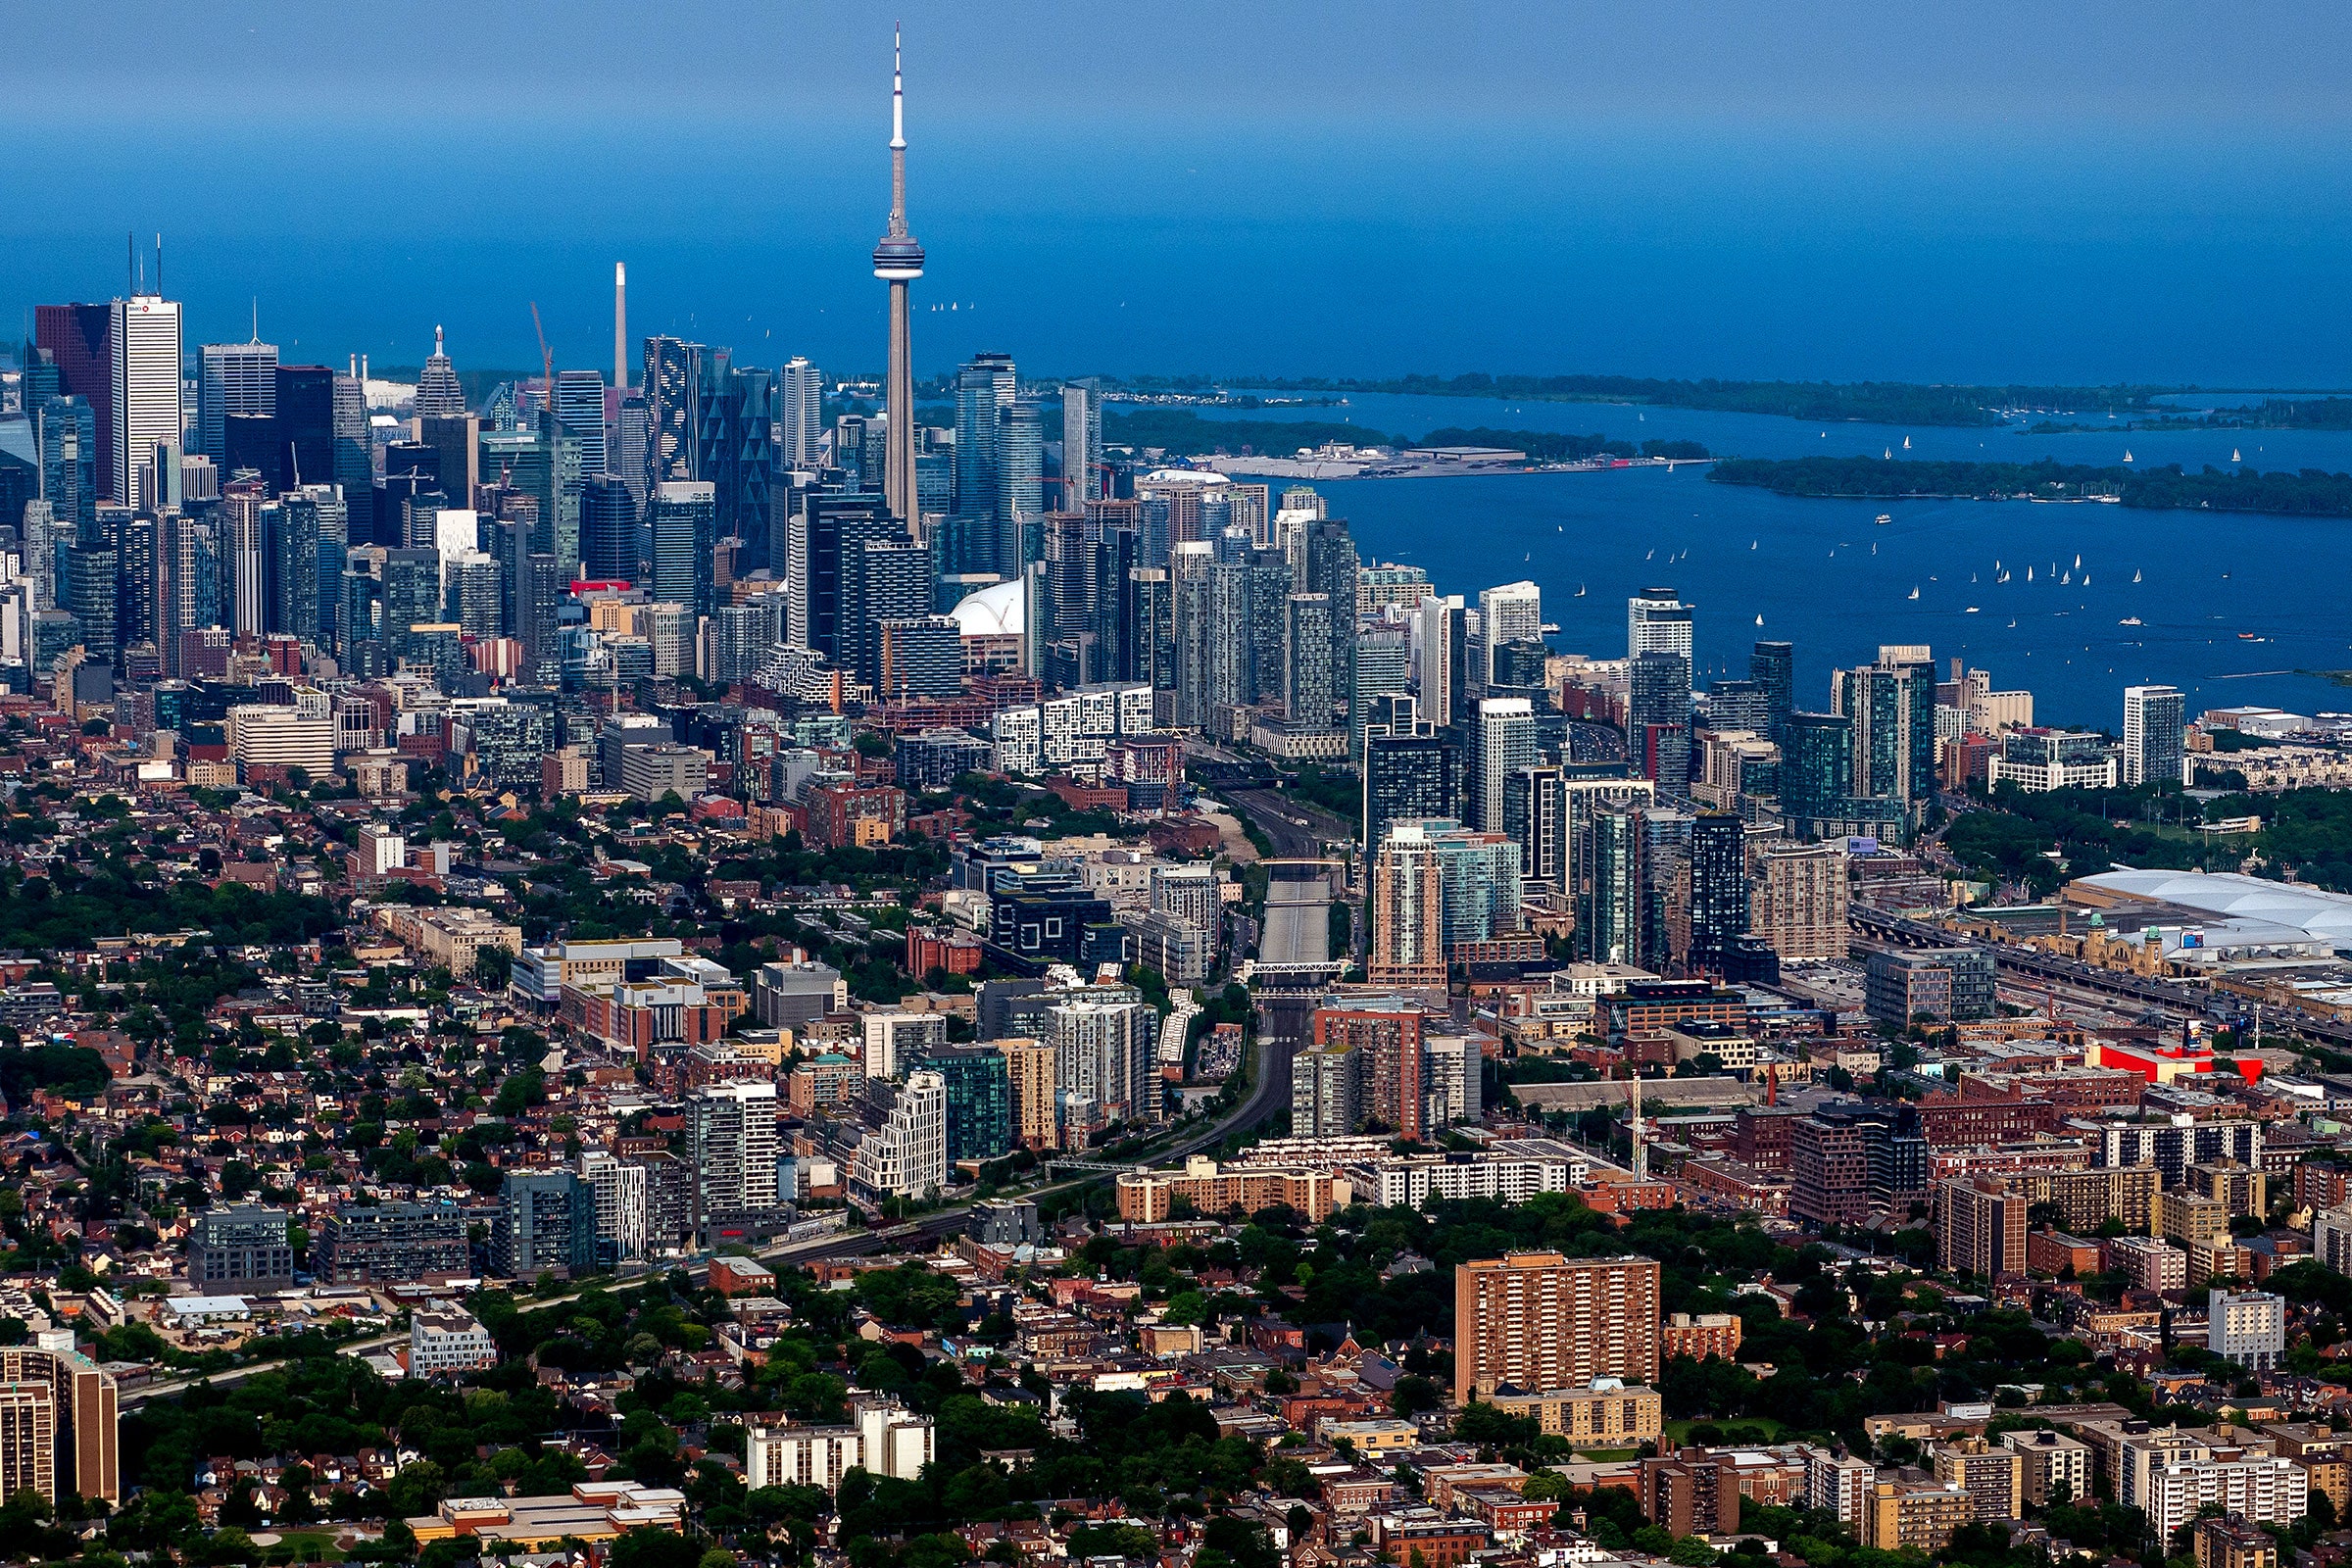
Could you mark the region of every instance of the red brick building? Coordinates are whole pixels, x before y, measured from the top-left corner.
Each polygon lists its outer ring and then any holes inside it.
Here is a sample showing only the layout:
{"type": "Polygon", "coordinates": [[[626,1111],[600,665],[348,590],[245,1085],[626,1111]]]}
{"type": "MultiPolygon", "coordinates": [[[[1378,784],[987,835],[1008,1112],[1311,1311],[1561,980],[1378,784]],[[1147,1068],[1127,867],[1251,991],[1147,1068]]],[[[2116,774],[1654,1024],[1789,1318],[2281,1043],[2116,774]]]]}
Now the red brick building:
{"type": "Polygon", "coordinates": [[[2024,1141],[2038,1135],[2057,1131],[2059,1107],[2049,1101],[2016,1096],[2000,1099],[1936,1094],[1916,1103],[1922,1133],[1932,1149],[1971,1148],[2024,1141]]]}
{"type": "Polygon", "coordinates": [[[805,837],[810,850],[831,850],[892,840],[905,835],[907,797],[895,786],[837,783],[813,786],[805,792],[802,803],[806,813],[805,837]]]}

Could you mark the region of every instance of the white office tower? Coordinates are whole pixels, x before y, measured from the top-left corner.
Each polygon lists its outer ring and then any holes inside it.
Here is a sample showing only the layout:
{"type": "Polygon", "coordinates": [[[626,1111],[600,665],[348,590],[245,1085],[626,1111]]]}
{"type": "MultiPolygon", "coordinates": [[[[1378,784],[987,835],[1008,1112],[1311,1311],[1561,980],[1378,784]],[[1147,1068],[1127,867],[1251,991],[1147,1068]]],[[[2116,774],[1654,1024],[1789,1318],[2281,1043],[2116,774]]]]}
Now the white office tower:
{"type": "Polygon", "coordinates": [[[780,371],[781,397],[778,413],[778,433],[784,465],[791,469],[814,472],[822,466],[823,416],[823,378],[820,369],[804,357],[795,356],[780,371]]]}
{"type": "Polygon", "coordinates": [[[1417,693],[1423,717],[1440,727],[1451,724],[1464,710],[1464,607],[1460,596],[1423,597],[1413,615],[1413,653],[1417,693]]]}
{"type": "Polygon", "coordinates": [[[1101,396],[1098,384],[1092,380],[1065,385],[1061,393],[1063,506],[1066,511],[1081,512],[1086,502],[1102,498],[1102,452],[1101,396]]]}
{"type": "Polygon", "coordinates": [[[2188,760],[2184,745],[2185,698],[2180,689],[2167,685],[2129,686],[2124,692],[2123,781],[2127,787],[2150,782],[2186,784],[2190,781],[2188,760]]]}
{"type": "Polygon", "coordinates": [[[1080,1000],[1048,1006],[1046,1037],[1055,1052],[1055,1083],[1059,1094],[1079,1096],[1099,1105],[1107,1121],[1153,1119],[1157,1110],[1155,1048],[1159,1015],[1148,1003],[1080,1000]]]}
{"type": "Polygon", "coordinates": [[[1494,683],[1494,652],[1510,641],[1542,642],[1541,589],[1531,581],[1524,580],[1481,591],[1480,600],[1483,682],[1491,687],[1494,683]]]}
{"type": "Polygon", "coordinates": [[[909,1073],[904,1083],[871,1091],[891,1097],[883,1126],[866,1134],[858,1145],[852,1167],[852,1189],[873,1200],[888,1197],[921,1197],[942,1189],[947,1182],[946,1078],[936,1071],[920,1070],[909,1073]]]}
{"type": "Polygon", "coordinates": [[[697,1231],[712,1216],[774,1208],[778,1205],[776,1172],[778,1099],[773,1082],[740,1081],[708,1084],[689,1093],[687,1105],[698,1183],[697,1231]]]}
{"type": "Polygon", "coordinates": [[[206,345],[202,347],[198,398],[199,445],[202,453],[225,469],[224,420],[229,415],[270,416],[275,415],[275,373],[278,363],[278,346],[257,340],[243,343],[206,345]]]}
{"type": "Polygon", "coordinates": [[[599,1248],[610,1247],[613,1262],[637,1261],[646,1257],[649,1232],[649,1184],[646,1166],[619,1160],[607,1149],[588,1149],[578,1158],[578,1173],[594,1192],[599,1248]]]}
{"type": "Polygon", "coordinates": [[[556,415],[568,431],[579,440],[581,475],[609,473],[607,428],[605,420],[606,390],[604,378],[599,370],[569,369],[558,372],[554,394],[556,415]]]}
{"type": "Polygon", "coordinates": [[[113,302],[110,334],[112,394],[118,421],[114,471],[110,478],[108,499],[143,510],[176,509],[181,504],[180,466],[184,448],[184,409],[181,373],[181,308],[177,302],[144,294],[113,302]]]}
{"type": "Polygon", "coordinates": [[[1691,607],[1679,601],[1672,588],[1648,588],[1629,600],[1628,660],[1649,651],[1678,654],[1689,663],[1693,652],[1691,607]]]}

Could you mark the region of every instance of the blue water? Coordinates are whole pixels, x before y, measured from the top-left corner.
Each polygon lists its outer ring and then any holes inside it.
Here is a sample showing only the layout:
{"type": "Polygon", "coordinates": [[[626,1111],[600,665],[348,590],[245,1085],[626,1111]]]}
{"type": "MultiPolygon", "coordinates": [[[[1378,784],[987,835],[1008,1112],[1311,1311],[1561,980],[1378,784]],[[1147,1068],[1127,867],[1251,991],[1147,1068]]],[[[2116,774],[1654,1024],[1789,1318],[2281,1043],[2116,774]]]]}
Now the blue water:
{"type": "MultiPolygon", "coordinates": [[[[1334,513],[1349,518],[1364,556],[1425,566],[1444,591],[1465,593],[1525,576],[1539,583],[1559,650],[1622,657],[1627,596],[1644,586],[1671,586],[1695,605],[1697,676],[1744,675],[1747,650],[1758,637],[1796,643],[1799,702],[1827,707],[1830,670],[1870,661],[1880,643],[1920,643],[1991,671],[1996,687],[2034,690],[2041,721],[2118,728],[2124,686],[2156,681],[2181,686],[2192,709],[2264,703],[2303,712],[2352,710],[2352,691],[2301,671],[2352,669],[2352,623],[2340,588],[2352,575],[2352,520],[2132,511],[2111,506],[1921,501],[1878,503],[1799,499],[1707,482],[1703,465],[1672,469],[1318,483],[1334,513]],[[1996,585],[1995,562],[2011,569],[2011,583],[1996,585]]],[[[1759,456],[1876,455],[1912,437],[1911,457],[2055,459],[2226,465],[2233,445],[2268,467],[2352,468],[2352,432],[2082,432],[2060,435],[1810,424],[1765,416],[1594,405],[1359,395],[1346,409],[1291,410],[1298,417],[1353,416],[1378,429],[1412,434],[1447,423],[1704,440],[1712,448],[1759,456]]]]}

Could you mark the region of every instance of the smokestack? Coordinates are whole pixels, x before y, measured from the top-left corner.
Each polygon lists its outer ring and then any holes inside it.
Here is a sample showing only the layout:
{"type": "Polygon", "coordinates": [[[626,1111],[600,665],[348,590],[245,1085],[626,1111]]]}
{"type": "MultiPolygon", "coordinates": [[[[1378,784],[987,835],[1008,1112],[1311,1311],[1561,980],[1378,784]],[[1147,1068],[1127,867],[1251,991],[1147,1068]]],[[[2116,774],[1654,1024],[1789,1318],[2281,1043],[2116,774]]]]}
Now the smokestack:
{"type": "Polygon", "coordinates": [[[625,394],[630,386],[626,349],[625,263],[616,262],[614,285],[614,385],[619,393],[625,394]]]}

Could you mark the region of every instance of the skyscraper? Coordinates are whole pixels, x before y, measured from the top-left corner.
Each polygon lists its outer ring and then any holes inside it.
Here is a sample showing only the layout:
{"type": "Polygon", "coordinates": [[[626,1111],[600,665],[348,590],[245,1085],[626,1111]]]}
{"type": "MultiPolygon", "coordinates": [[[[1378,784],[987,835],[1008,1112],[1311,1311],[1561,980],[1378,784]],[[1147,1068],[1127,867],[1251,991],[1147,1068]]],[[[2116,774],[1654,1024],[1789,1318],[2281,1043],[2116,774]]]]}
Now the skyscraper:
{"type": "Polygon", "coordinates": [[[599,370],[567,369],[557,373],[554,394],[555,411],[565,427],[580,439],[580,473],[585,477],[609,472],[607,430],[605,419],[605,382],[599,370]]]}
{"type": "Polygon", "coordinates": [[[443,328],[436,324],[434,353],[426,361],[416,388],[414,406],[414,414],[419,417],[444,417],[461,416],[466,413],[466,401],[452,363],[445,350],[443,328]]]}
{"type": "Polygon", "coordinates": [[[1531,701],[1525,698],[1491,698],[1478,701],[1469,730],[1464,771],[1465,792],[1464,814],[1469,825],[1490,832],[1504,832],[1504,781],[1516,772],[1537,762],[1538,746],[1531,701]]]}
{"type": "Polygon", "coordinates": [[[1008,554],[1002,531],[996,527],[1002,496],[999,467],[1000,410],[1015,398],[1016,372],[1009,355],[984,351],[958,369],[956,398],[956,425],[951,511],[973,537],[964,547],[963,568],[1010,575],[1018,570],[1017,547],[1008,554]]]}
{"type": "Polygon", "coordinates": [[[1854,722],[1845,715],[1797,711],[1789,714],[1781,769],[1781,803],[1793,832],[1805,833],[1807,820],[1842,815],[1844,800],[1850,795],[1853,772],[1854,722]]]}
{"type": "Polygon", "coordinates": [[[1441,728],[1458,723],[1466,715],[1465,644],[1464,607],[1459,596],[1422,598],[1415,613],[1415,654],[1421,713],[1425,720],[1441,728]]]}
{"type": "Polygon", "coordinates": [[[1495,651],[1514,641],[1542,642],[1541,591],[1534,582],[1524,580],[1481,591],[1481,683],[1490,687],[1496,683],[1495,651]]]}
{"type": "Polygon", "coordinates": [[[777,420],[782,461],[790,469],[815,471],[821,464],[823,379],[820,369],[805,358],[796,356],[779,371],[780,393],[777,420]]]}
{"type": "Polygon", "coordinates": [[[1678,797],[1687,794],[1690,782],[1691,687],[1689,654],[1662,648],[1640,649],[1631,659],[1627,715],[1628,754],[1636,771],[1655,782],[1661,794],[1678,797]]]}
{"type": "Polygon", "coordinates": [[[261,342],[258,338],[245,343],[204,345],[200,351],[198,423],[201,452],[218,460],[225,459],[222,418],[229,414],[270,416],[276,413],[276,386],[277,345],[261,342]]]}
{"type": "Polygon", "coordinates": [[[1332,602],[1322,593],[1291,594],[1286,603],[1284,716],[1292,730],[1302,733],[1325,733],[1331,728],[1333,678],[1330,625],[1332,602]]]}
{"type": "Polygon", "coordinates": [[[334,373],[324,366],[279,366],[273,370],[276,443],[283,466],[283,488],[288,490],[334,480],[334,373]]]}
{"type": "Polygon", "coordinates": [[[696,613],[709,612],[713,597],[715,533],[715,515],[712,486],[705,481],[663,481],[658,488],[648,508],[646,525],[649,547],[648,588],[657,601],[686,606],[696,613]]]}
{"type": "Polygon", "coordinates": [[[2136,685],[2125,689],[2122,774],[2125,785],[2186,783],[2183,732],[2185,725],[2185,698],[2178,688],[2166,685],[2136,685]]]}
{"type": "Polygon", "coordinates": [[[117,471],[118,429],[113,388],[111,335],[113,308],[103,304],[74,304],[35,307],[35,342],[54,361],[61,396],[85,399],[92,412],[95,467],[102,493],[92,499],[125,500],[110,491],[117,471]]]}
{"type": "Polygon", "coordinates": [[[1357,636],[1356,584],[1359,559],[1345,519],[1317,517],[1304,531],[1301,584],[1303,591],[1324,595],[1330,604],[1329,623],[1333,699],[1337,710],[1344,715],[1355,712],[1355,648],[1357,636]]]}
{"type": "Polygon", "coordinates": [[[1691,607],[1679,601],[1671,587],[1648,588],[1629,600],[1628,622],[1628,660],[1646,652],[1678,653],[1690,667],[1693,652],[1691,607]]]}
{"type": "Polygon", "coordinates": [[[122,504],[159,509],[179,506],[184,418],[182,398],[180,305],[150,293],[113,302],[109,332],[112,397],[120,437],[110,497],[122,504]]]}
{"type": "Polygon", "coordinates": [[[997,407],[996,462],[998,489],[996,509],[1003,558],[1020,564],[1042,558],[1040,522],[1043,514],[1043,428],[1040,407],[1035,399],[1016,396],[997,407]]]}
{"type": "Polygon", "coordinates": [[[777,1092],[773,1082],[744,1081],[708,1084],[689,1093],[687,1106],[694,1164],[699,1176],[695,1218],[699,1231],[714,1216],[775,1208],[778,1200],[776,1174],[777,1131],[777,1092]]]}
{"type": "Polygon", "coordinates": [[[1690,845],[1689,942],[1687,967],[1691,973],[1726,974],[1734,940],[1749,929],[1750,901],[1744,852],[1743,821],[1736,814],[1702,811],[1691,823],[1690,845]]]}
{"type": "Polygon", "coordinates": [[[887,232],[874,251],[874,274],[890,284],[890,341],[885,402],[888,429],[883,493],[893,515],[911,525],[916,522],[915,496],[914,402],[911,368],[909,284],[922,274],[924,252],[907,230],[906,208],[906,141],[904,133],[904,101],[899,39],[894,28],[893,132],[891,142],[892,201],[887,232]]]}
{"type": "Polygon", "coordinates": [[[1102,410],[1099,382],[1089,379],[1065,385],[1061,393],[1062,508],[1079,512],[1087,502],[1102,498],[1101,471],[1102,464],[1102,410]]]}
{"type": "Polygon", "coordinates": [[[1785,746],[1788,716],[1793,710],[1793,644],[1784,641],[1758,641],[1754,645],[1749,663],[1749,677],[1763,693],[1771,723],[1765,737],[1785,746]]]}
{"type": "Polygon", "coordinates": [[[644,340],[645,369],[642,389],[646,412],[644,491],[647,498],[662,481],[703,478],[697,469],[696,424],[701,399],[701,384],[706,372],[706,351],[703,345],[662,335],[644,340]]]}
{"type": "Polygon", "coordinates": [[[638,510],[629,487],[619,475],[591,475],[584,484],[582,505],[581,568],[583,576],[590,581],[637,581],[642,571],[642,539],[638,510]]]}
{"type": "Polygon", "coordinates": [[[1459,809],[1458,774],[1459,754],[1451,744],[1425,723],[1400,726],[1368,725],[1363,743],[1364,855],[1371,856],[1385,840],[1391,823],[1411,818],[1452,818],[1459,809]]]}

